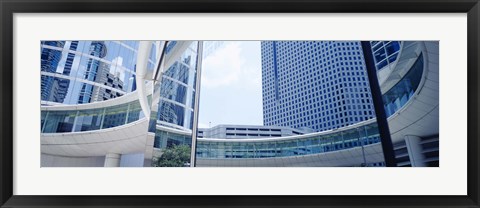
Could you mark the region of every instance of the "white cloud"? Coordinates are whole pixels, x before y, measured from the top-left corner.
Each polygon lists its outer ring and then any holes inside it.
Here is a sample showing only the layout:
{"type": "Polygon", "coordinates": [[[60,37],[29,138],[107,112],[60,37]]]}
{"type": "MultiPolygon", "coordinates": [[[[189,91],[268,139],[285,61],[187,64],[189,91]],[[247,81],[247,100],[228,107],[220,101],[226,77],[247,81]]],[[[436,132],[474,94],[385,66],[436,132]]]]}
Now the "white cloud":
{"type": "Polygon", "coordinates": [[[244,62],[240,55],[241,51],[240,45],[234,42],[228,44],[212,53],[208,57],[203,60],[202,73],[202,87],[210,88],[221,87],[230,85],[234,84],[238,82],[239,78],[242,74],[242,66],[244,62]]]}
{"type": "Polygon", "coordinates": [[[254,89],[258,89],[262,87],[261,70],[261,68],[244,68],[241,72],[242,81],[240,82],[244,83],[240,86],[243,88],[254,89]]]}
{"type": "Polygon", "coordinates": [[[199,121],[199,127],[203,128],[220,124],[262,124],[262,111],[261,76],[261,67],[260,44],[255,42],[240,41],[236,42],[223,42],[226,44],[214,50],[207,56],[203,60],[199,121]]]}
{"type": "Polygon", "coordinates": [[[256,67],[252,67],[252,60],[247,60],[244,58],[253,58],[244,52],[250,52],[248,51],[243,51],[242,42],[225,42],[225,45],[212,52],[203,60],[202,71],[202,88],[231,87],[235,87],[243,89],[256,89],[261,88],[261,70],[260,66],[256,67]]]}

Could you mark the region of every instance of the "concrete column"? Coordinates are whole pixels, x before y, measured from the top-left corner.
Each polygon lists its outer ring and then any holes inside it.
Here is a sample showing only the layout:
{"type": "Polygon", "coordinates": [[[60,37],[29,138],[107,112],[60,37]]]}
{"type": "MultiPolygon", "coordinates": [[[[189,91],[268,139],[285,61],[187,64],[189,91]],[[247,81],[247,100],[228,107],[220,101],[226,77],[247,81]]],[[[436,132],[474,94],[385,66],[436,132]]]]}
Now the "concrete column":
{"type": "Polygon", "coordinates": [[[426,167],[425,158],[425,157],[422,152],[422,147],[420,143],[421,142],[421,138],[417,136],[409,135],[408,135],[404,137],[405,140],[408,153],[412,167],[426,167]]]}
{"type": "Polygon", "coordinates": [[[156,134],[152,132],[148,132],[146,136],[146,143],[144,155],[144,167],[152,167],[152,162],[154,147],[155,135],[156,134]]]}
{"type": "Polygon", "coordinates": [[[119,167],[120,165],[120,161],[121,155],[116,153],[109,153],[105,156],[105,160],[104,167],[119,167]]]}

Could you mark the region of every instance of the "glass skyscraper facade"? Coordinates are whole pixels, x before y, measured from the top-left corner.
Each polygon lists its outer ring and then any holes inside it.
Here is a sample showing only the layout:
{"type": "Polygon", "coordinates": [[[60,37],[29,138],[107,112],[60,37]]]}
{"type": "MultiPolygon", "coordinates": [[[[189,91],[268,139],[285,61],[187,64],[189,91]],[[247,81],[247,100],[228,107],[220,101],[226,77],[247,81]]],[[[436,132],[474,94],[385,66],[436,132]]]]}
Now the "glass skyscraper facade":
{"type": "Polygon", "coordinates": [[[165,49],[165,57],[168,58],[179,50],[181,55],[170,65],[166,65],[159,82],[156,82],[154,86],[153,97],[151,108],[151,112],[149,132],[154,134],[153,150],[151,157],[151,162],[147,160],[146,165],[158,166],[162,155],[165,150],[177,146],[187,145],[190,149],[192,145],[192,134],[194,125],[195,101],[195,95],[198,90],[196,88],[197,74],[200,69],[197,64],[199,57],[197,52],[201,49],[199,41],[169,41],[165,49]]]}
{"type": "MultiPolygon", "coordinates": [[[[43,105],[74,104],[83,104],[112,99],[123,95],[136,89],[135,80],[135,66],[137,57],[138,41],[66,41],[42,41],[41,44],[41,97],[43,105]]],[[[148,67],[152,70],[156,62],[155,49],[157,47],[152,47],[148,67]]],[[[154,42],[155,46],[159,42],[154,42]]]]}
{"type": "MultiPolygon", "coordinates": [[[[166,69],[163,73],[160,84],[160,99],[157,117],[160,124],[179,129],[186,129],[191,130],[193,127],[193,123],[194,101],[196,89],[195,90],[196,81],[198,40],[187,47],[179,59],[174,62],[171,66],[166,66],[166,69]]],[[[177,42],[170,42],[169,45],[175,45],[177,42]]],[[[169,55],[169,49],[165,55],[169,55]]]]}
{"type": "Polygon", "coordinates": [[[262,84],[264,125],[273,126],[286,126],[294,128],[306,127],[320,131],[338,128],[370,119],[375,117],[371,95],[360,42],[330,41],[262,41],[261,45],[262,61],[262,84]]]}
{"type": "MultiPolygon", "coordinates": [[[[54,73],[56,70],[60,61],[62,55],[61,51],[46,48],[42,48],[41,55],[41,71],[48,73],[54,73]]],[[[58,93],[58,87],[59,89],[58,82],[59,80],[52,76],[41,75],[41,100],[52,100],[56,101],[60,100],[58,93]]],[[[65,41],[43,41],[42,44],[43,45],[52,47],[63,48],[65,41]]]]}
{"type": "MultiPolygon", "coordinates": [[[[47,106],[62,104],[64,106],[72,106],[117,98],[136,89],[135,81],[138,41],[41,41],[41,95],[42,105],[47,106]]],[[[71,109],[60,111],[42,111],[41,120],[41,133],[50,133],[76,132],[106,129],[134,122],[146,116],[141,112],[140,103],[136,100],[119,105],[100,107],[94,110],[90,109],[76,110],[71,109]]],[[[155,47],[153,47],[149,54],[148,67],[152,71],[156,60],[155,47]]],[[[154,42],[153,46],[159,43],[154,42]]]]}

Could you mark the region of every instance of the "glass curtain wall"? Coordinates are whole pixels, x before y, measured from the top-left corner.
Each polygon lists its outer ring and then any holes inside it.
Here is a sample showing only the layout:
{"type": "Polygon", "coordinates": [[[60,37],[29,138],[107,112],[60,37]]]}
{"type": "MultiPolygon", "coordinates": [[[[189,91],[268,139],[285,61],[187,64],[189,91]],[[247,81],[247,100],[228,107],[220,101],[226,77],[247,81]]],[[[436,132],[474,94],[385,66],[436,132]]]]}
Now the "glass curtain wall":
{"type": "MultiPolygon", "coordinates": [[[[63,41],[41,41],[41,99],[43,105],[74,104],[81,104],[107,100],[122,96],[125,94],[136,90],[136,64],[138,45],[138,41],[97,41],[75,40],[65,40],[63,41]]],[[[156,61],[155,49],[153,50],[148,61],[148,68],[152,71],[156,61]]]]}
{"type": "Polygon", "coordinates": [[[200,69],[197,66],[199,45],[199,41],[169,41],[165,47],[164,63],[173,63],[168,66],[164,66],[164,70],[160,75],[159,80],[155,81],[154,85],[149,128],[149,135],[154,139],[153,147],[147,147],[147,153],[152,151],[151,155],[146,155],[145,166],[162,167],[186,167],[190,166],[190,155],[192,144],[192,135],[194,115],[194,103],[195,95],[198,90],[195,88],[196,84],[197,74],[200,69]]]}
{"type": "Polygon", "coordinates": [[[41,113],[41,133],[55,133],[76,132],[89,131],[110,128],[123,125],[137,121],[145,117],[141,109],[139,101],[136,100],[131,102],[113,106],[82,110],[69,110],[57,111],[43,110],[41,113]]]}

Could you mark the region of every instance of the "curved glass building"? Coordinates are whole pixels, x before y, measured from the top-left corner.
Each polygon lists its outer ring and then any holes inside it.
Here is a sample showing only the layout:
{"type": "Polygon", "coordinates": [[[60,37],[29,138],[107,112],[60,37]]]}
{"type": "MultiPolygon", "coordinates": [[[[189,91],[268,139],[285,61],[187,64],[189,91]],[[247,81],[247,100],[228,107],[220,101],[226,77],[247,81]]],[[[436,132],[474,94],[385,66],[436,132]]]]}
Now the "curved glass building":
{"type": "Polygon", "coordinates": [[[120,166],[143,166],[144,160],[151,161],[153,156],[151,151],[160,152],[174,145],[184,145],[191,146],[197,74],[197,53],[199,46],[199,41],[43,41],[41,45],[42,51],[41,67],[42,111],[41,115],[42,151],[42,166],[100,166],[120,166]],[[163,130],[179,131],[187,135],[181,142],[170,134],[163,130]],[[147,138],[154,140],[150,145],[146,145],[147,138]]]}

